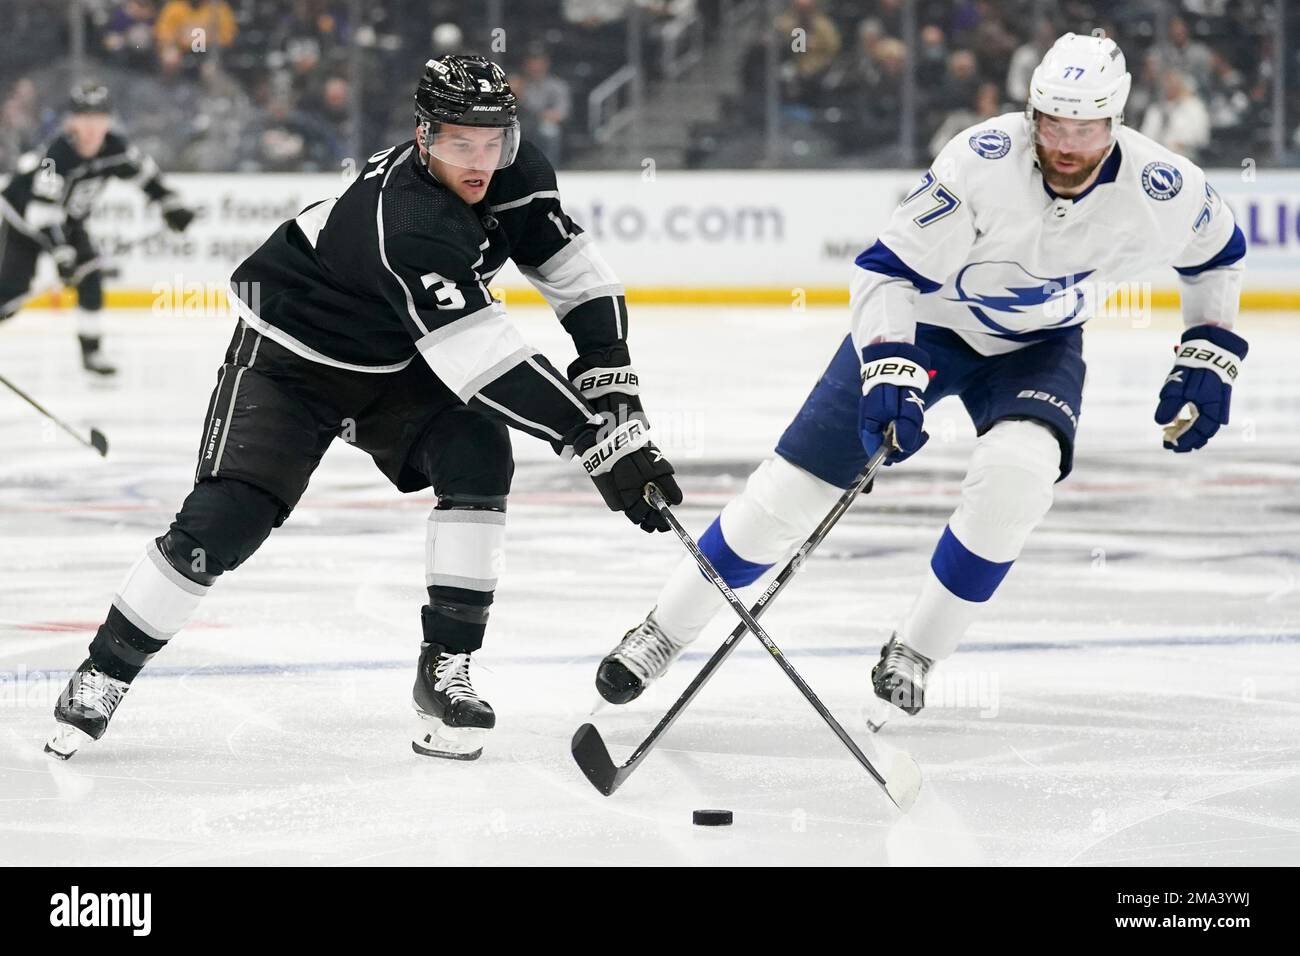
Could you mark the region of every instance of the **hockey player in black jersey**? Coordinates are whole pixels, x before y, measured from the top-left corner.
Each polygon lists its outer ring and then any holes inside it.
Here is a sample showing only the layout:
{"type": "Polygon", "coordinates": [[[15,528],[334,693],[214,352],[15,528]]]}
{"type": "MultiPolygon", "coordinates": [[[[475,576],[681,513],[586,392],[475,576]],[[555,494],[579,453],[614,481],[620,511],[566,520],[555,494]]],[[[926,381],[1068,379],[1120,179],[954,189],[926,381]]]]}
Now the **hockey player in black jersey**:
{"type": "Polygon", "coordinates": [[[100,313],[103,303],[103,264],[86,228],[86,220],[110,177],[133,181],[160,209],[169,228],[182,232],[195,216],[163,182],[156,164],[110,127],[111,104],[107,87],[88,81],[72,89],[64,131],[49,144],[43,154],[34,152],[21,156],[17,170],[0,195],[0,321],[13,315],[27,298],[40,254],[51,253],[63,282],[76,287],[78,302],[77,325],[84,368],[101,376],[116,372],[101,353],[100,313]]]}
{"type": "Polygon", "coordinates": [[[342,196],[313,204],[278,229],[231,277],[239,320],[213,392],[199,450],[195,485],[168,532],[152,542],[123,582],[84,662],[61,696],[48,752],[66,758],[88,739],[99,739],[133,678],[184,624],[219,576],[243,563],[294,508],[327,447],[339,436],[363,449],[403,493],[432,486],[438,499],[428,522],[426,576],[428,603],[421,608],[422,642],[413,697],[420,723],[412,744],[417,753],[472,760],[496,717],[469,681],[470,656],[482,643],[502,555],[507,501],[513,468],[508,426],[545,440],[561,455],[574,455],[607,503],[647,531],[668,530],[663,518],[641,496],[651,480],[675,503],[682,499],[669,464],[650,442],[627,346],[627,310],[618,280],[582,230],[562,209],[554,172],[539,150],[520,138],[514,97],[499,66],[479,57],[446,56],[428,62],[415,97],[416,138],[374,153],[342,196]],[[509,257],[539,289],[575,342],[577,357],[564,376],[523,340],[486,287],[509,257]]]}

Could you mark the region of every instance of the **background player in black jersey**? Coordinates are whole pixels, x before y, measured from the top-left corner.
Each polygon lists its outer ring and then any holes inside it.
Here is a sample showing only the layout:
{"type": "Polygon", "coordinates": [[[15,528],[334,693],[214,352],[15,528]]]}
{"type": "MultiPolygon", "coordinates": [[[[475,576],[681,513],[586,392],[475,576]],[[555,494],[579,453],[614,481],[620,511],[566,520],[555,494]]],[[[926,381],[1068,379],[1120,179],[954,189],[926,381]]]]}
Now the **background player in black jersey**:
{"type": "Polygon", "coordinates": [[[106,86],[87,81],[72,89],[62,133],[42,153],[26,153],[0,196],[0,321],[11,316],[26,301],[40,254],[50,252],[65,283],[75,286],[78,300],[77,325],[84,368],[104,376],[116,372],[102,355],[100,314],[103,304],[103,263],[86,228],[86,220],[109,178],[131,180],[160,208],[166,224],[177,233],[184,230],[195,216],[163,182],[156,164],[111,127],[111,102],[106,86]]]}
{"type": "Polygon", "coordinates": [[[641,497],[646,483],[655,480],[674,504],[682,499],[670,466],[650,442],[626,342],[627,312],[620,283],[581,229],[563,212],[553,170],[538,149],[519,138],[515,100],[500,67],[480,57],[448,56],[428,61],[415,96],[416,139],[376,152],[342,196],[311,205],[280,227],[232,276],[232,293],[240,318],[218,377],[200,447],[195,485],[168,532],[151,543],[121,586],[81,665],[56,706],[57,730],[46,751],[66,758],[88,739],[98,739],[134,677],[182,626],[220,574],[239,566],[289,514],[329,445],[339,436],[366,451],[401,492],[432,486],[438,498],[428,523],[425,605],[414,701],[421,723],[412,745],[417,753],[473,759],[496,716],[470,683],[469,659],[482,643],[502,556],[506,505],[513,469],[508,425],[545,440],[560,454],[575,455],[609,506],[648,531],[667,530],[666,522],[641,497]],[[574,341],[578,356],[564,376],[522,339],[486,286],[510,257],[540,290],[574,341]]]}

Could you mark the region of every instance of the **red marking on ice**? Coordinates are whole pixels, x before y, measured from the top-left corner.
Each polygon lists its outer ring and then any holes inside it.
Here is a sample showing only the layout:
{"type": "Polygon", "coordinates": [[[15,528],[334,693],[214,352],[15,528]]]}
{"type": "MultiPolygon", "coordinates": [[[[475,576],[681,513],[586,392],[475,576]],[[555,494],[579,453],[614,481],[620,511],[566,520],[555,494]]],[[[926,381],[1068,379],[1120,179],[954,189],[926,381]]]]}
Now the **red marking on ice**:
{"type": "MultiPolygon", "coordinates": [[[[18,630],[55,633],[64,632],[95,632],[99,627],[103,620],[94,621],[42,621],[8,624],[3,627],[7,630],[18,630]]],[[[193,622],[186,625],[186,630],[195,629],[207,629],[222,628],[227,625],[215,623],[193,622]]]]}

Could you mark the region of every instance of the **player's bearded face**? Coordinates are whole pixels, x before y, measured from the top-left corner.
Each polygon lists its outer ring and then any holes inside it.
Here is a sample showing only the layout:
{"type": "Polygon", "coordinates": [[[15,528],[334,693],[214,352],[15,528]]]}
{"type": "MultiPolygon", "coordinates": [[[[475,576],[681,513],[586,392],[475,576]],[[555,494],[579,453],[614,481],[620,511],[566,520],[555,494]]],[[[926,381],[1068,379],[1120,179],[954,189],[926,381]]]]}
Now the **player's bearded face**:
{"type": "Polygon", "coordinates": [[[110,118],[106,114],[86,113],[71,115],[67,121],[67,129],[78,152],[84,158],[93,157],[100,151],[109,128],[110,118]]]}
{"type": "Polygon", "coordinates": [[[428,154],[428,165],[431,172],[466,203],[473,204],[483,199],[494,172],[501,164],[508,130],[444,124],[425,144],[428,154]]]}
{"type": "Polygon", "coordinates": [[[1074,189],[1086,183],[1104,158],[1112,142],[1111,122],[1106,119],[1076,120],[1039,113],[1035,116],[1034,136],[1036,152],[1045,181],[1056,190],[1074,189]]]}

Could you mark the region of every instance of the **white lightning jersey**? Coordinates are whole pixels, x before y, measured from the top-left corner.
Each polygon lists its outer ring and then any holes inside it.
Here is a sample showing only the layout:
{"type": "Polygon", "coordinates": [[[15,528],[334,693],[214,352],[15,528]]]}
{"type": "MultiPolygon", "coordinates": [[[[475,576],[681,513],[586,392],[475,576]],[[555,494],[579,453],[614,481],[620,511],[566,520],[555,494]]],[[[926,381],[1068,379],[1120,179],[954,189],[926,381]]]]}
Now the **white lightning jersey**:
{"type": "Polygon", "coordinates": [[[851,290],[852,333],[858,350],[874,342],[913,342],[917,322],[953,329],[981,355],[1007,352],[1054,336],[1094,316],[1114,293],[1156,267],[1174,267],[1180,277],[1183,317],[1188,326],[1210,323],[1231,328],[1237,314],[1245,241],[1230,211],[1196,165],[1128,127],[1121,127],[1094,186],[1075,199],[1058,197],[1047,188],[1037,165],[1030,124],[1022,113],[1010,113],[981,123],[960,133],[947,144],[916,188],[904,199],[876,243],[857,258],[851,290]]]}

